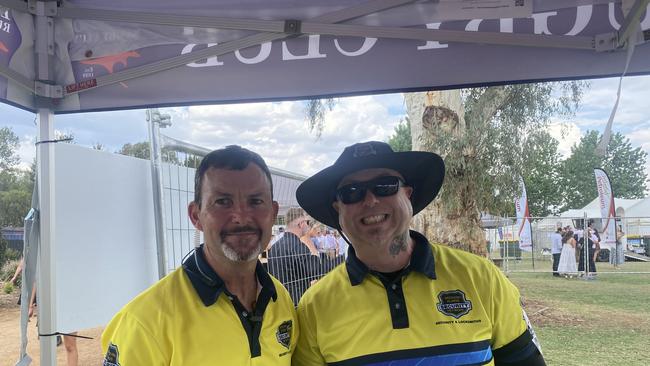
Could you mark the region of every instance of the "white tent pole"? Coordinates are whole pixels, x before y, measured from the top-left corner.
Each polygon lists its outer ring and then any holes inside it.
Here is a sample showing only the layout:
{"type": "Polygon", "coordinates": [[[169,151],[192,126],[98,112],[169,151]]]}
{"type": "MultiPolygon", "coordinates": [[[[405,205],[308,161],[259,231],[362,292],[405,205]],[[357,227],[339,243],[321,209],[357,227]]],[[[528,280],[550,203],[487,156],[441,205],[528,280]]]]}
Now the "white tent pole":
{"type": "MultiPolygon", "coordinates": [[[[54,254],[56,250],[55,233],[55,213],[54,144],[50,141],[54,140],[54,116],[50,108],[50,99],[36,97],[38,120],[39,138],[37,143],[38,165],[38,175],[40,203],[40,227],[41,239],[37,287],[38,315],[38,330],[40,335],[40,366],[56,365],[56,336],[48,336],[56,332],[56,271],[54,254]]],[[[35,30],[35,55],[36,79],[40,86],[51,84],[54,79],[52,63],[54,52],[54,20],[52,16],[52,7],[56,8],[56,2],[36,1],[29,1],[30,11],[34,14],[35,30]]]]}
{"type": "MultiPolygon", "coordinates": [[[[37,148],[38,160],[38,186],[40,199],[40,222],[41,242],[39,255],[37,284],[38,334],[51,334],[56,332],[56,276],[54,258],[55,244],[54,235],[55,221],[54,210],[55,206],[54,195],[54,145],[50,143],[40,143],[37,148]]],[[[51,110],[44,108],[38,110],[38,122],[39,136],[38,141],[52,141],[54,134],[53,124],[54,120],[51,110]]],[[[56,365],[56,336],[40,336],[40,365],[56,365]]]]}

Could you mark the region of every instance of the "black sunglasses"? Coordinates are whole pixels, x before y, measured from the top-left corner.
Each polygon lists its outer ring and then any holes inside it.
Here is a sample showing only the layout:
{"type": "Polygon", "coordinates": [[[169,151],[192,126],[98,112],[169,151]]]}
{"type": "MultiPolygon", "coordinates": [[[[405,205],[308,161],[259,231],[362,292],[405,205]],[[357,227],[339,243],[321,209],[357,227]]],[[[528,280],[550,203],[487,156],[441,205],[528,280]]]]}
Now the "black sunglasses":
{"type": "Polygon", "coordinates": [[[405,182],[401,178],[394,176],[383,176],[364,182],[358,182],[342,186],[336,190],[336,198],[345,204],[353,204],[361,201],[365,198],[367,190],[370,190],[376,197],[384,197],[393,195],[397,193],[400,187],[405,185],[405,182]]]}

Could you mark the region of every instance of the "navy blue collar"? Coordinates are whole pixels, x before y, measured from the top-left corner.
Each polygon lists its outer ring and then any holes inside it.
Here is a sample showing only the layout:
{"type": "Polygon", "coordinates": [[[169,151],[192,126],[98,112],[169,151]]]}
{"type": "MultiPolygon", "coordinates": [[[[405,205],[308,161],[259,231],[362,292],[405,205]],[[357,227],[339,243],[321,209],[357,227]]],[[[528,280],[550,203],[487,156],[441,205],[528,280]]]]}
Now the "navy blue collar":
{"type": "MultiPolygon", "coordinates": [[[[430,244],[426,238],[421,234],[412,230],[409,233],[414,242],[414,246],[409,265],[404,273],[405,274],[411,271],[416,271],[421,273],[431,279],[436,279],[434,259],[430,244]]],[[[367,274],[372,272],[365,264],[358,259],[352,245],[348,250],[348,257],[346,261],[346,267],[351,284],[353,286],[359,285],[363,280],[367,274]]]]}
{"type": "MultiPolygon", "coordinates": [[[[205,256],[203,252],[203,243],[183,262],[183,269],[195,290],[205,306],[209,306],[215,303],[221,293],[227,290],[224,282],[205,260],[205,256]]],[[[257,279],[263,288],[259,296],[268,295],[275,301],[277,298],[277,293],[273,282],[270,276],[259,261],[257,261],[255,272],[257,279]]]]}

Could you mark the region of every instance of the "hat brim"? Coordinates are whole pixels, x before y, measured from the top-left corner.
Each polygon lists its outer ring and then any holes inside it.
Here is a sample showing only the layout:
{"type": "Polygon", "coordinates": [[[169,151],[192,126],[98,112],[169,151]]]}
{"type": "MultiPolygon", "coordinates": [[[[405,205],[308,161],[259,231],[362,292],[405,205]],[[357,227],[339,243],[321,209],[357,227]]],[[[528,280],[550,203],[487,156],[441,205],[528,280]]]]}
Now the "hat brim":
{"type": "Polygon", "coordinates": [[[413,188],[411,199],[414,215],[421,211],[436,197],[443,183],[445,172],[444,163],[441,157],[434,153],[417,151],[410,151],[406,152],[398,152],[387,155],[372,155],[336,164],[322,170],[306,180],[298,188],[296,194],[297,200],[301,207],[313,218],[326,225],[340,230],[338,215],[331,204],[335,201],[335,191],[340,181],[347,175],[364,169],[381,168],[391,169],[400,173],[405,180],[407,185],[413,188]]]}

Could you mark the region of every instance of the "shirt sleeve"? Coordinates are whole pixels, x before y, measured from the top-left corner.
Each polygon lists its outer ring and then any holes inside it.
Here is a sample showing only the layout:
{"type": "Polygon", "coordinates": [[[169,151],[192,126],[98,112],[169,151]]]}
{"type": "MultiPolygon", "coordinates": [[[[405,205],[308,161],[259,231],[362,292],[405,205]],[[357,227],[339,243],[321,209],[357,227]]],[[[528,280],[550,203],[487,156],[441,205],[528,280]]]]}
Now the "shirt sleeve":
{"type": "MultiPolygon", "coordinates": [[[[541,359],[543,364],[539,343],[521,305],[519,291],[496,266],[491,265],[492,276],[492,297],[491,301],[493,329],[491,343],[496,365],[509,364],[520,364],[513,361],[541,359]]],[[[529,366],[539,364],[529,362],[529,366]]]]}
{"type": "Polygon", "coordinates": [[[169,365],[169,361],[161,349],[155,336],[145,329],[140,322],[128,313],[121,311],[112,319],[103,332],[101,341],[103,354],[105,354],[104,365],[113,365],[128,366],[145,365],[158,366],[169,365]]]}
{"type": "Polygon", "coordinates": [[[299,327],[299,335],[297,346],[292,356],[292,365],[297,366],[324,366],[326,363],[318,347],[315,333],[316,325],[313,320],[314,319],[313,314],[310,314],[310,309],[302,301],[298,306],[297,310],[299,327]]]}

